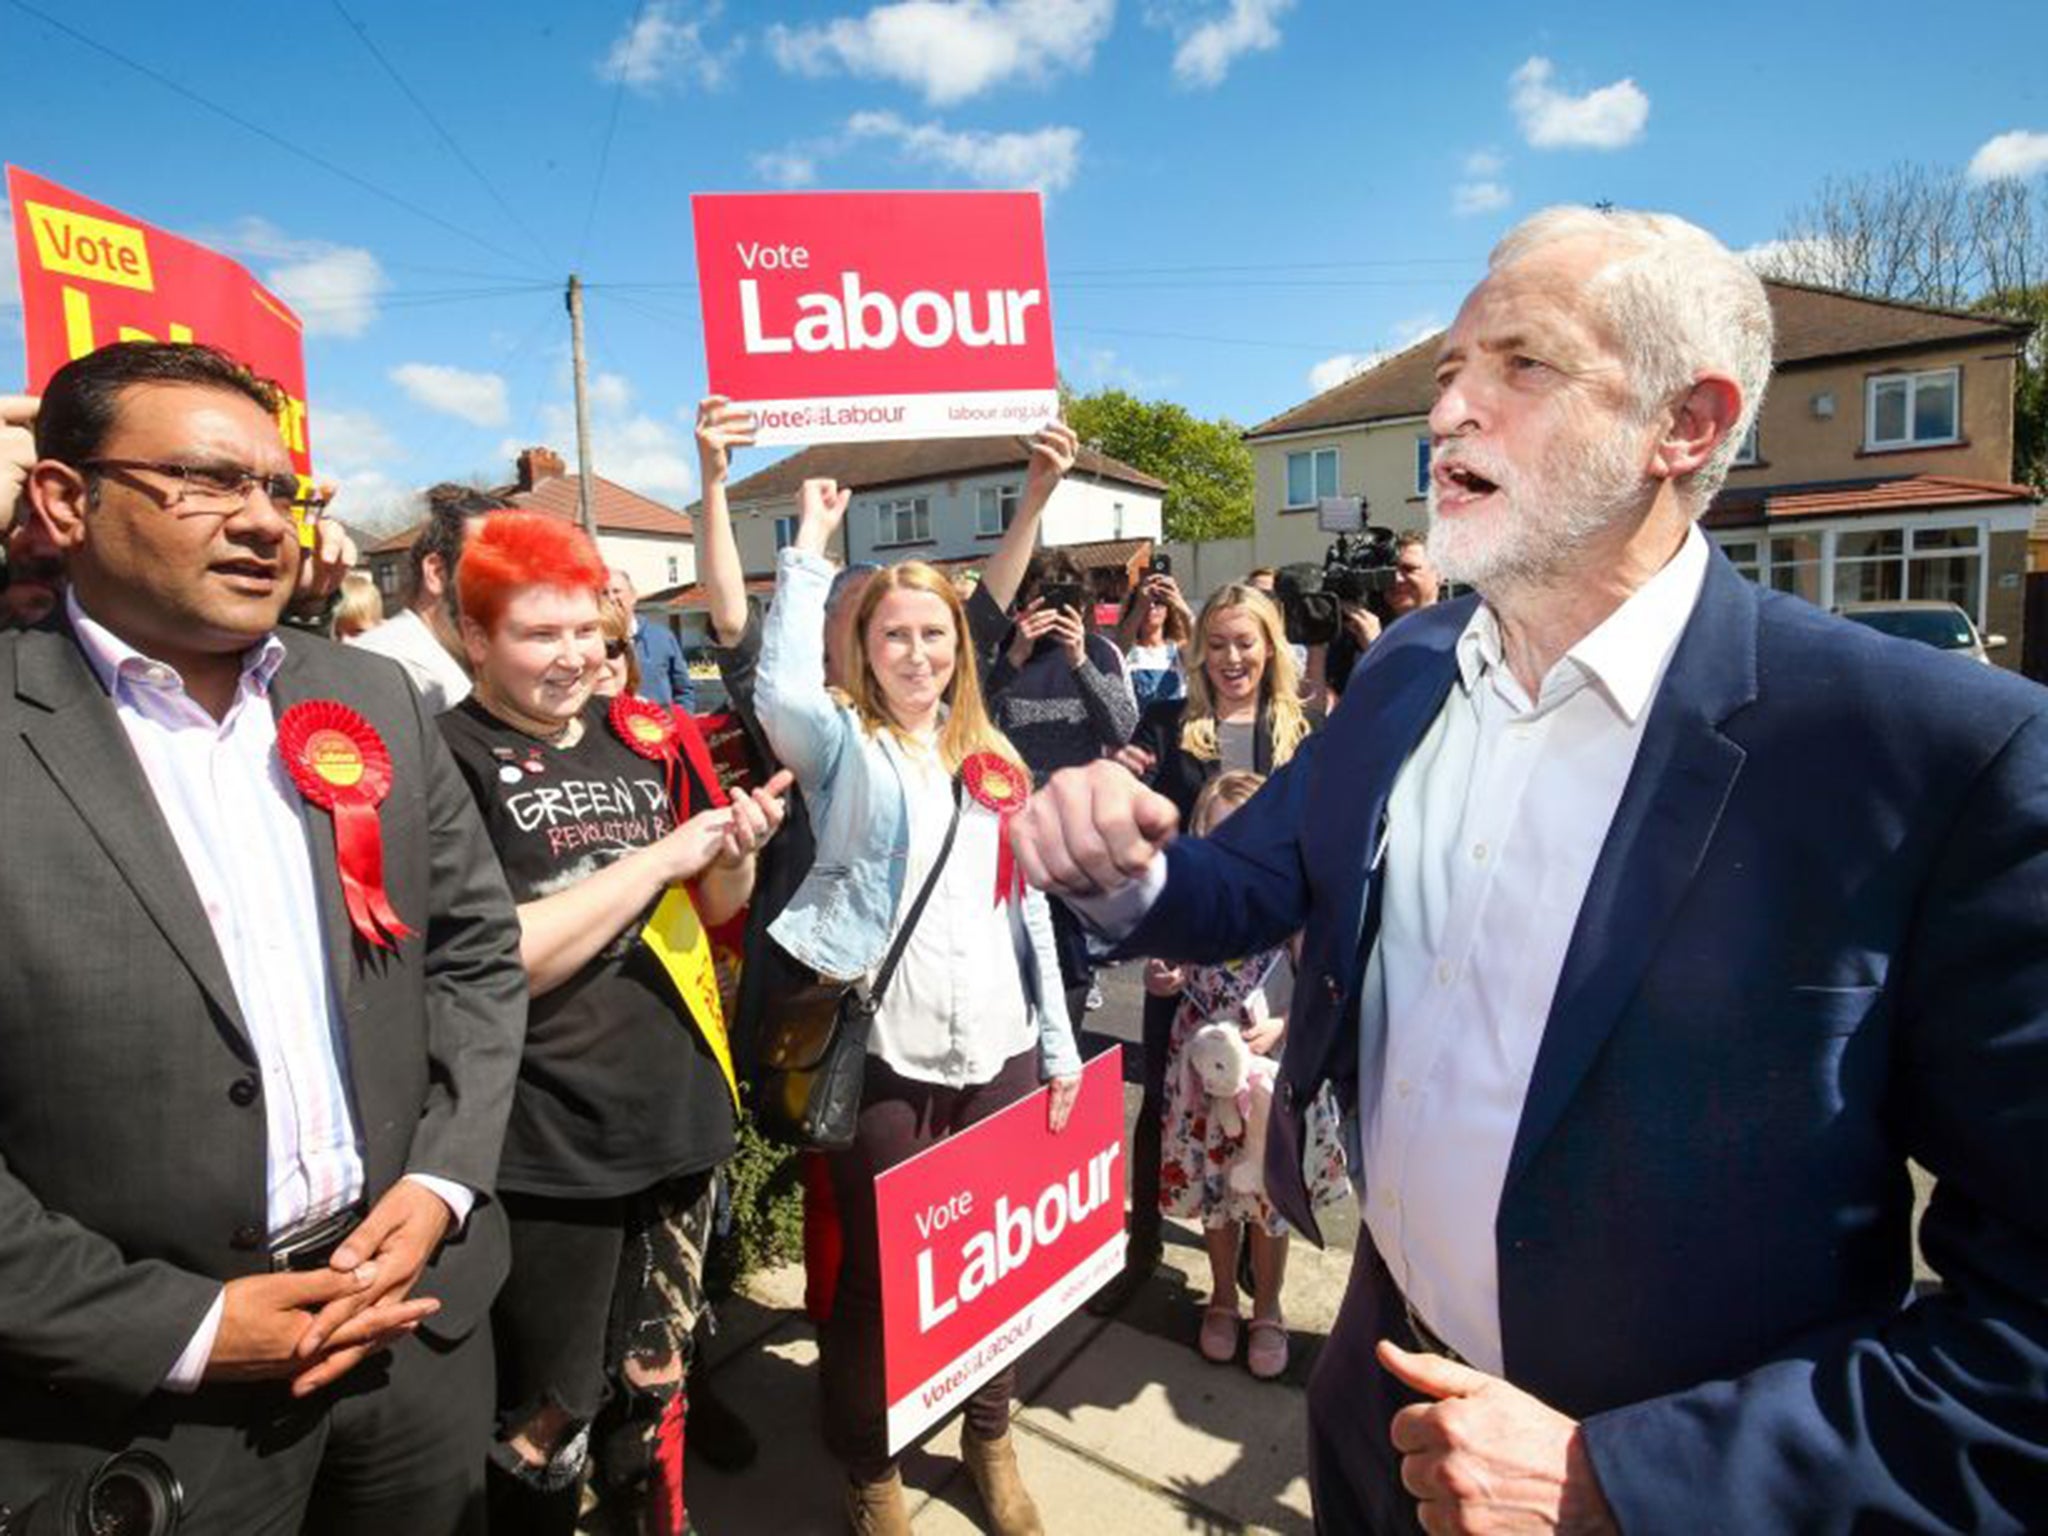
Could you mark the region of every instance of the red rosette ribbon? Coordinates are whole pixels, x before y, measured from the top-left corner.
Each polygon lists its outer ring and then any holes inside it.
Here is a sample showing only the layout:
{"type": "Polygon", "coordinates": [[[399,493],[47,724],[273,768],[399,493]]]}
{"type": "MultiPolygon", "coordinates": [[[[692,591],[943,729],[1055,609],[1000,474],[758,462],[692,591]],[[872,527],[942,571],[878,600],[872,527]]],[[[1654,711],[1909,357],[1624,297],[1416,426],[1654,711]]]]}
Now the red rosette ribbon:
{"type": "Polygon", "coordinates": [[[622,692],[613,698],[608,714],[612,730],[629,749],[646,759],[664,764],[666,792],[677,823],[687,818],[688,804],[687,782],[683,780],[680,731],[675,715],[654,703],[622,692]]]}
{"type": "Polygon", "coordinates": [[[969,795],[979,804],[996,813],[999,820],[999,841],[994,904],[999,906],[1008,899],[1022,900],[1025,881],[1011,849],[1010,826],[1013,816],[1024,807],[1029,795],[1029,774],[995,752],[983,751],[966,758],[961,767],[962,781],[969,795]]]}
{"type": "Polygon", "coordinates": [[[380,820],[376,810],[392,786],[392,766],[388,750],[374,727],[356,711],[332,700],[309,700],[291,707],[277,723],[278,752],[291,778],[305,799],[329,812],[334,822],[337,867],[347,910],[356,933],[375,947],[391,948],[414,933],[393,911],[384,887],[380,820]]]}

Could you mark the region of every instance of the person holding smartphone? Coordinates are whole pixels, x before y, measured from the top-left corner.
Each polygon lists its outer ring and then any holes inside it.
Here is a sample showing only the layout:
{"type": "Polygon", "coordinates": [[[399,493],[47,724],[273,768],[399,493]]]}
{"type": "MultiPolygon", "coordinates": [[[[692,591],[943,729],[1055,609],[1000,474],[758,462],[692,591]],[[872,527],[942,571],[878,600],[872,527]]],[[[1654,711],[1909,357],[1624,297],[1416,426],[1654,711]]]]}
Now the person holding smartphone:
{"type": "MultiPolygon", "coordinates": [[[[1012,627],[990,673],[986,690],[994,725],[1017,749],[1039,785],[1060,768],[1085,764],[1127,745],[1136,727],[1139,709],[1118,647],[1087,624],[1092,605],[1082,569],[1069,551],[1057,548],[1036,550],[1027,566],[1012,627]]],[[[1081,925],[1061,901],[1053,901],[1053,916],[1070,1016],[1085,1013],[1094,971],[1081,925]]]]}
{"type": "Polygon", "coordinates": [[[1152,554],[1148,569],[1127,596],[1116,635],[1140,713],[1154,702],[1184,698],[1186,690],[1183,651],[1192,635],[1192,614],[1172,574],[1170,556],[1163,552],[1152,554]]]}

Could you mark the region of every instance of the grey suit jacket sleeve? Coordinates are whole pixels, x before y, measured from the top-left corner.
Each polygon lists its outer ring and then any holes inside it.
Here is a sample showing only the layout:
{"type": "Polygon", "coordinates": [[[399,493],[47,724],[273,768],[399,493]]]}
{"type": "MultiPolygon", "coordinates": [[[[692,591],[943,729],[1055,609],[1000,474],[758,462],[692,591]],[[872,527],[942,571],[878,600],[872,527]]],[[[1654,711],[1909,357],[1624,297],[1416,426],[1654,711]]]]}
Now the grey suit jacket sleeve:
{"type": "Polygon", "coordinates": [[[222,1283],[157,1260],[131,1262],[112,1241],[49,1209],[0,1161],[0,1370],[7,1379],[39,1381],[59,1390],[110,1399],[124,1407],[139,1403],[160,1385],[201,1324],[222,1283]]]}
{"type": "Polygon", "coordinates": [[[492,1193],[524,1039],[528,993],[516,911],[479,814],[440,733],[415,697],[426,772],[432,904],[426,935],[425,974],[430,1084],[405,1171],[449,1178],[487,1196],[492,1193]]]}

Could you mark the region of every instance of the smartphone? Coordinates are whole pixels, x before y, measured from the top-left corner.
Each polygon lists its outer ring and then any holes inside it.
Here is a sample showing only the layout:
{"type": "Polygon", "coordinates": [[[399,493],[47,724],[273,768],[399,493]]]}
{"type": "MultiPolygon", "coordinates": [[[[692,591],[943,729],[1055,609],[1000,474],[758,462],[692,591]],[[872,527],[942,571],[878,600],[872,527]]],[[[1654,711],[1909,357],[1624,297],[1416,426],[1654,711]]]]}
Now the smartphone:
{"type": "Polygon", "coordinates": [[[1148,568],[1150,574],[1171,576],[1172,572],[1172,561],[1170,553],[1159,551],[1151,555],[1148,568]]]}
{"type": "Polygon", "coordinates": [[[1048,582],[1040,589],[1041,609],[1069,609],[1078,613],[1084,611],[1085,595],[1080,582],[1048,582]]]}

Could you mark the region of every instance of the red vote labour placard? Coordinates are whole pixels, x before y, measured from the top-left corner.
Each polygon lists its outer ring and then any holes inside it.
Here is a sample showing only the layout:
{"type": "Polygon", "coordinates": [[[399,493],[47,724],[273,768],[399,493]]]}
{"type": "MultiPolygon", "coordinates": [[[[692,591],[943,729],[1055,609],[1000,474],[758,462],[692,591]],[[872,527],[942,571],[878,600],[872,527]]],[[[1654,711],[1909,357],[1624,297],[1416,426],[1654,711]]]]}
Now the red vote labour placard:
{"type": "Polygon", "coordinates": [[[215,346],[281,387],[287,398],[280,412],[280,428],[302,480],[312,475],[301,323],[292,310],[228,258],[10,165],[6,171],[15,229],[27,346],[27,388],[37,393],[60,366],[101,346],[124,340],[197,341],[215,346]]]}
{"type": "Polygon", "coordinates": [[[986,1378],[1014,1362],[1119,1270],[1125,1252],[1121,1049],[1112,1049],[1089,1061],[1068,1125],[1057,1135],[1047,1129],[1048,1091],[1044,1089],[877,1176],[876,1196],[883,1307],[888,1441],[891,1455],[963,1403],[986,1378]]]}
{"type": "Polygon", "coordinates": [[[763,444],[1017,434],[1032,431],[1057,414],[1057,387],[1040,200],[1033,192],[707,194],[692,199],[708,373],[712,390],[754,410],[763,444]]]}

